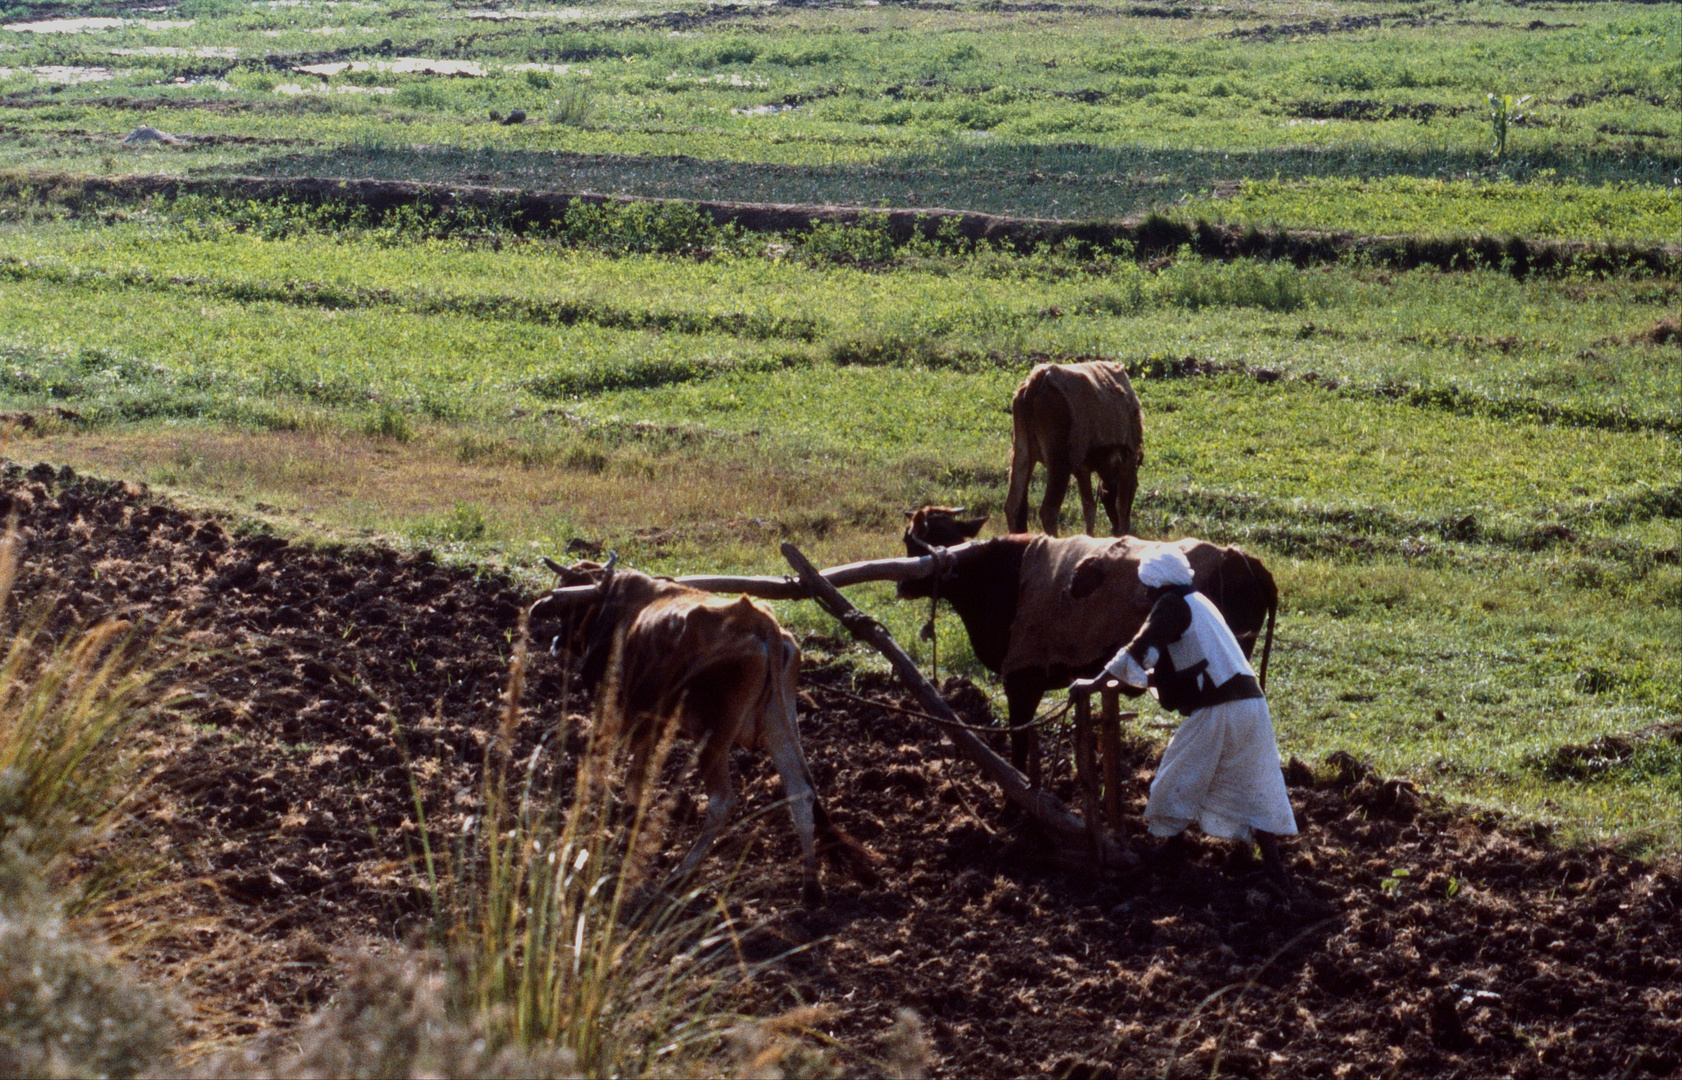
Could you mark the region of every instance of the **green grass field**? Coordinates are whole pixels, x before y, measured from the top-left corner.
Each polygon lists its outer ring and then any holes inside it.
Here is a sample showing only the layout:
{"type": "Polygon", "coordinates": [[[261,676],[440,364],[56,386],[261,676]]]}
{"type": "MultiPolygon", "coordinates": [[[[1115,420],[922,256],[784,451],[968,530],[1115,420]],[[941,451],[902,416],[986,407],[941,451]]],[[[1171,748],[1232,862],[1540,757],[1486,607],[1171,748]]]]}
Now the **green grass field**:
{"type": "MultiPolygon", "coordinates": [[[[274,5],[195,0],[169,13],[78,34],[34,28],[28,7],[8,8],[0,34],[0,162],[13,195],[0,204],[0,399],[15,415],[6,451],[149,480],[187,497],[314,535],[381,536],[521,568],[582,536],[654,571],[780,570],[775,541],[790,537],[825,562],[897,553],[901,511],[923,502],[964,503],[999,517],[1009,448],[1009,392],[1037,360],[1105,355],[1129,364],[1146,411],[1147,455],[1135,525],[1143,534],[1245,543],[1273,566],[1285,593],[1271,686],[1283,751],[1312,759],[1346,748],[1441,794],[1556,824],[1567,836],[1675,852],[1682,773],[1676,742],[1653,737],[1681,712],[1679,521],[1682,517],[1682,357],[1674,331],[1682,281],[1648,273],[1517,275],[1495,265],[1466,271],[1173,257],[1146,265],[1125,252],[886,244],[870,227],[777,237],[702,230],[682,216],[607,214],[546,233],[491,219],[456,224],[182,198],[68,211],[28,190],[44,172],[372,177],[705,199],[955,208],[1060,218],[1139,215],[1423,238],[1482,235],[1653,246],[1682,240],[1682,8],[1634,4],[1292,5],[1160,10],[1119,3],[1017,11],[986,4],[543,9],[274,5]],[[1531,95],[1496,154],[1487,93],[1531,95]],[[1568,768],[1559,750],[1633,735],[1635,751],[1568,768]],[[477,73],[451,76],[393,69],[405,56],[469,62],[477,73]],[[188,138],[181,146],[121,146],[142,122],[188,138]]],[[[911,648],[923,614],[866,588],[858,595],[911,648]]],[[[942,618],[942,666],[983,678],[949,615],[942,618]]],[[[832,634],[816,610],[788,604],[789,624],[832,634]]]]}

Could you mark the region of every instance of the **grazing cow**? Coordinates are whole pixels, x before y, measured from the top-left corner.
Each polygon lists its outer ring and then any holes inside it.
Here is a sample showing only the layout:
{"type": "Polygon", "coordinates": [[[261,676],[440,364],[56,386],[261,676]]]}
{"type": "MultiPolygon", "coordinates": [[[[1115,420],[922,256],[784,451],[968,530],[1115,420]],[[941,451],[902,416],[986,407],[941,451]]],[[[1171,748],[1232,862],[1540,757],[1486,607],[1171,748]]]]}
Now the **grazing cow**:
{"type": "MultiPolygon", "coordinates": [[[[936,548],[953,548],[954,568],[943,576],[900,582],[897,595],[906,599],[936,596],[949,602],[963,621],[977,660],[1002,678],[1012,729],[1030,724],[1045,692],[1067,687],[1074,678],[1094,676],[1118,648],[1132,639],[1153,606],[1138,578],[1139,558],[1163,544],[1130,537],[1103,539],[1081,536],[1061,538],[1015,533],[969,544],[987,518],[961,519],[949,508],[925,507],[912,514],[904,539],[909,556],[924,556],[936,548]]],[[[1268,633],[1260,670],[1264,679],[1278,594],[1273,578],[1260,561],[1239,549],[1187,538],[1171,544],[1184,552],[1193,568],[1195,585],[1217,605],[1248,658],[1265,624],[1268,633]]],[[[1034,732],[1029,729],[1011,732],[1013,763],[1038,783],[1034,732]]]]}
{"type": "Polygon", "coordinates": [[[817,902],[822,895],[817,879],[819,853],[841,863],[859,880],[873,885],[872,856],[832,824],[817,794],[799,742],[796,712],[796,679],[801,653],[767,608],[746,596],[730,599],[634,571],[581,562],[559,572],[556,591],[532,605],[531,619],[562,618],[562,640],[581,661],[580,682],[600,690],[602,713],[624,725],[620,733],[631,752],[629,783],[633,803],[639,794],[653,751],[669,722],[701,745],[698,769],[709,792],[705,825],[677,871],[681,876],[697,865],[724,827],[738,796],[728,768],[731,746],[765,750],[780,775],[802,847],[807,900],[817,902]]]}
{"type": "Polygon", "coordinates": [[[1044,533],[1056,537],[1059,514],[1071,474],[1075,477],[1081,497],[1086,533],[1096,535],[1096,511],[1091,484],[1091,472],[1099,474],[1099,494],[1116,536],[1131,534],[1131,511],[1143,457],[1142,412],[1124,367],[1104,360],[1066,365],[1042,364],[1035,367],[1015,392],[1011,404],[1013,423],[1012,453],[1005,513],[1009,529],[1016,534],[1027,530],[1028,488],[1036,462],[1046,465],[1046,488],[1039,516],[1044,533]]]}

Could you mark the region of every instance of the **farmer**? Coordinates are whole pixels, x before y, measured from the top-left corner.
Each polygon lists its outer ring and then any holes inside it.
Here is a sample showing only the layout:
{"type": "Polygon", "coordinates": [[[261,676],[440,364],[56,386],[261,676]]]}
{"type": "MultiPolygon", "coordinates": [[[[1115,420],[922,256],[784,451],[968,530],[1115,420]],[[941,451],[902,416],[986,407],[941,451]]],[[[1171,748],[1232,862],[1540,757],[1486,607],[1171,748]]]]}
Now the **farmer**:
{"type": "Polygon", "coordinates": [[[1124,691],[1135,697],[1150,687],[1162,706],[1188,716],[1172,737],[1150,788],[1145,817],[1151,835],[1170,839],[1163,851],[1171,859],[1182,854],[1181,834],[1194,821],[1208,835],[1260,845],[1266,877],[1282,889],[1290,890],[1276,837],[1298,832],[1286,791],[1268,707],[1251,667],[1216,606],[1194,587],[1192,570],[1183,552],[1165,545],[1142,558],[1138,576],[1155,603],[1140,631],[1105,666],[1104,675],[1072,683],[1071,695],[1090,695],[1110,676],[1120,681],[1124,691]]]}

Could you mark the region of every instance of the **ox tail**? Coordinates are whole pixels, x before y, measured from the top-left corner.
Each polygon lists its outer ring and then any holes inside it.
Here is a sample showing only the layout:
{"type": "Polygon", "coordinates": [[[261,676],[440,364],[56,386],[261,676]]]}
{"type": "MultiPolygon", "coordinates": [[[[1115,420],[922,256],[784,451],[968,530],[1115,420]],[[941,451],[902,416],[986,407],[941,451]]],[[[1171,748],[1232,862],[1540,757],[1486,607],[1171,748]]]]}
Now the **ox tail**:
{"type": "Polygon", "coordinates": [[[1267,683],[1267,675],[1269,659],[1272,647],[1278,602],[1276,593],[1270,600],[1268,610],[1263,650],[1259,667],[1258,682],[1260,688],[1265,692],[1267,683]]]}
{"type": "Polygon", "coordinates": [[[1261,659],[1258,669],[1258,684],[1265,693],[1268,667],[1274,634],[1279,598],[1277,585],[1271,574],[1256,556],[1245,553],[1244,558],[1251,575],[1262,584],[1267,605],[1265,632],[1261,659]]]}
{"type": "Polygon", "coordinates": [[[877,887],[881,880],[876,867],[882,860],[843,830],[833,824],[821,800],[815,798],[813,806],[815,827],[819,856],[847,874],[866,887],[877,887]]]}

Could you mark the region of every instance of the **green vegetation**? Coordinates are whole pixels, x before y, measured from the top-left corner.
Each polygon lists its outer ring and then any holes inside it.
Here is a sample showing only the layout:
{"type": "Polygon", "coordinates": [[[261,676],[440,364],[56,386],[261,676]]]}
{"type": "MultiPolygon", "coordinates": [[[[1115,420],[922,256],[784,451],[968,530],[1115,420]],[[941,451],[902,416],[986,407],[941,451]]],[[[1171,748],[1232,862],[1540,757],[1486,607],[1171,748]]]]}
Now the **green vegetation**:
{"type": "Polygon", "coordinates": [[[1398,176],[1381,178],[1331,178],[1303,181],[1245,180],[1230,197],[1193,201],[1178,213],[1185,217],[1252,225],[1351,230],[1378,235],[1447,236],[1473,234],[1625,242],[1682,236],[1682,188],[1618,184],[1591,186],[1570,181],[1519,183],[1507,178],[1490,181],[1448,180],[1398,176]]]}
{"type": "MultiPolygon", "coordinates": [[[[0,82],[0,164],[113,172],[150,170],[379,177],[774,202],[961,207],[1040,216],[1110,217],[1162,207],[1232,180],[1413,177],[1422,179],[1511,178],[1523,184],[1668,188],[1681,162],[1682,17],[1669,5],[1597,3],[1546,15],[1498,0],[1382,11],[1356,1],[1309,15],[1278,0],[1233,7],[1164,7],[1112,3],[1022,13],[968,0],[938,9],[874,6],[630,9],[587,6],[529,11],[470,10],[423,2],[402,10],[223,7],[120,25],[76,35],[0,29],[7,75],[0,82]],[[1489,93],[1532,98],[1492,163],[1489,93]],[[122,147],[118,141],[142,122],[192,139],[182,146],[122,147]],[[430,72],[397,63],[406,57],[434,62],[430,72]],[[531,119],[518,125],[499,121],[517,108],[531,119]]],[[[1447,211],[1434,219],[1433,232],[1458,227],[1447,211]]],[[[1676,227],[1644,238],[1674,241],[1676,227]]]]}

